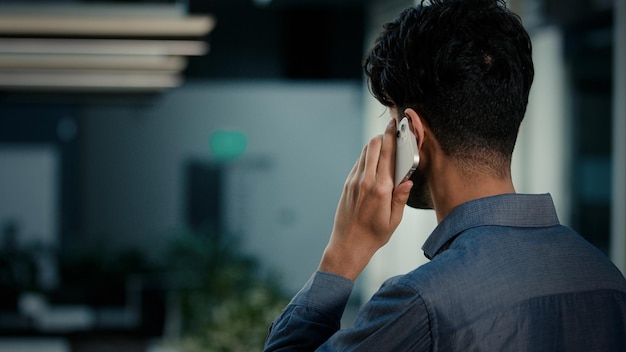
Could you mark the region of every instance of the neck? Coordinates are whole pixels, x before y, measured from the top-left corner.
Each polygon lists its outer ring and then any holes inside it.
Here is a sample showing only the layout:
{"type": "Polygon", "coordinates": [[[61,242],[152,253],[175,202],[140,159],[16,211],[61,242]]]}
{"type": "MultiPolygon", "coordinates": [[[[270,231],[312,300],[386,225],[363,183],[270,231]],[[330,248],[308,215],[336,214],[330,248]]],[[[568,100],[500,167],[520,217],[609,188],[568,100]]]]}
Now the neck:
{"type": "Polygon", "coordinates": [[[466,202],[476,199],[502,194],[515,193],[515,191],[509,170],[503,176],[499,175],[495,175],[491,172],[480,171],[474,170],[470,171],[463,169],[453,163],[447,162],[440,165],[435,165],[433,172],[434,177],[430,177],[430,183],[429,183],[433,204],[437,217],[437,221],[440,222],[456,207],[466,202]]]}

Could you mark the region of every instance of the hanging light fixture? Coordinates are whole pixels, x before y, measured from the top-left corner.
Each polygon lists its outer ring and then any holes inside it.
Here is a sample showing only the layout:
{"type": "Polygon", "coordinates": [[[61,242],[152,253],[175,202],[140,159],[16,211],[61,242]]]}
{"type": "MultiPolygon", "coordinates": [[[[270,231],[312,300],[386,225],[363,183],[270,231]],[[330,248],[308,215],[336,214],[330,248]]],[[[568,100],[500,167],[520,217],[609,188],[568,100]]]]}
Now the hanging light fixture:
{"type": "Polygon", "coordinates": [[[188,15],[183,7],[176,4],[66,4],[31,4],[25,5],[0,5],[0,90],[17,91],[31,90],[150,91],[174,88],[182,83],[182,72],[186,66],[186,57],[207,54],[209,48],[204,38],[215,27],[215,19],[209,15],[188,15]]]}

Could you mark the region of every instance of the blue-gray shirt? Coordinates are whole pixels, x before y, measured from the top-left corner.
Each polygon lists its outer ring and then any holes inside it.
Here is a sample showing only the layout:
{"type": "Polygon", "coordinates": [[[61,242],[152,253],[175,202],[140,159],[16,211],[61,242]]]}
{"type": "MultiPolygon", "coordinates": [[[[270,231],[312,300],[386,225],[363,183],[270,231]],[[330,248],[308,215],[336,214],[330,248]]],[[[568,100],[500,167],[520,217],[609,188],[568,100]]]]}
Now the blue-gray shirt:
{"type": "Polygon", "coordinates": [[[351,280],[330,273],[316,272],[271,326],[264,351],[587,351],[626,351],[626,281],[620,271],[598,250],[572,230],[559,224],[551,197],[547,195],[507,194],[475,200],[457,207],[437,227],[424,244],[424,254],[432,260],[407,274],[388,279],[370,300],[361,307],[353,328],[340,330],[340,320],[353,287],[351,280]]]}

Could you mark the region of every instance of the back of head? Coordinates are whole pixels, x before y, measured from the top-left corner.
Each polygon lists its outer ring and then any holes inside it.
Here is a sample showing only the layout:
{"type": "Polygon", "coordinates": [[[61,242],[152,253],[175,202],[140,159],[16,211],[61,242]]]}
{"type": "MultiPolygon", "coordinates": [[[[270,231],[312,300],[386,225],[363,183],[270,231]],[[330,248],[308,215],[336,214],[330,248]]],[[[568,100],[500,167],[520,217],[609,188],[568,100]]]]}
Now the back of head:
{"type": "Polygon", "coordinates": [[[482,168],[486,167],[499,173],[510,164],[510,160],[520,124],[524,116],[534,73],[531,52],[531,41],[519,18],[507,8],[503,0],[433,0],[404,10],[397,19],[385,25],[373,48],[364,60],[363,66],[372,94],[384,105],[397,107],[401,111],[409,107],[415,109],[425,121],[441,145],[444,152],[458,160],[463,160],[482,168]]]}

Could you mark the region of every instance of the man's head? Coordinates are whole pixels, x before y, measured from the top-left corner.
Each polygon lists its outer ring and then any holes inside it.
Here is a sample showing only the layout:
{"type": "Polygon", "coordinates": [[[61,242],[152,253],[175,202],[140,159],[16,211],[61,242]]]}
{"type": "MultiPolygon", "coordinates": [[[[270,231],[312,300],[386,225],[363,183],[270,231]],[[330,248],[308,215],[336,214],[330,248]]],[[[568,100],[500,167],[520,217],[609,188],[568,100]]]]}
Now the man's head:
{"type": "Polygon", "coordinates": [[[500,154],[503,159],[510,159],[518,129],[525,112],[534,72],[531,54],[531,42],[518,17],[507,9],[503,1],[491,0],[431,0],[429,4],[408,8],[394,21],[386,24],[374,47],[364,61],[364,67],[373,95],[386,106],[394,106],[401,111],[405,108],[414,108],[432,130],[446,153],[454,157],[480,158],[479,152],[500,154]]]}
{"type": "Polygon", "coordinates": [[[495,176],[504,177],[509,174],[511,158],[519,127],[525,113],[534,72],[531,54],[531,41],[519,17],[507,9],[503,0],[434,0],[406,9],[393,21],[385,25],[373,48],[365,58],[363,66],[372,93],[382,104],[397,109],[401,115],[406,108],[414,109],[437,140],[443,152],[465,168],[486,171],[495,176]]]}

